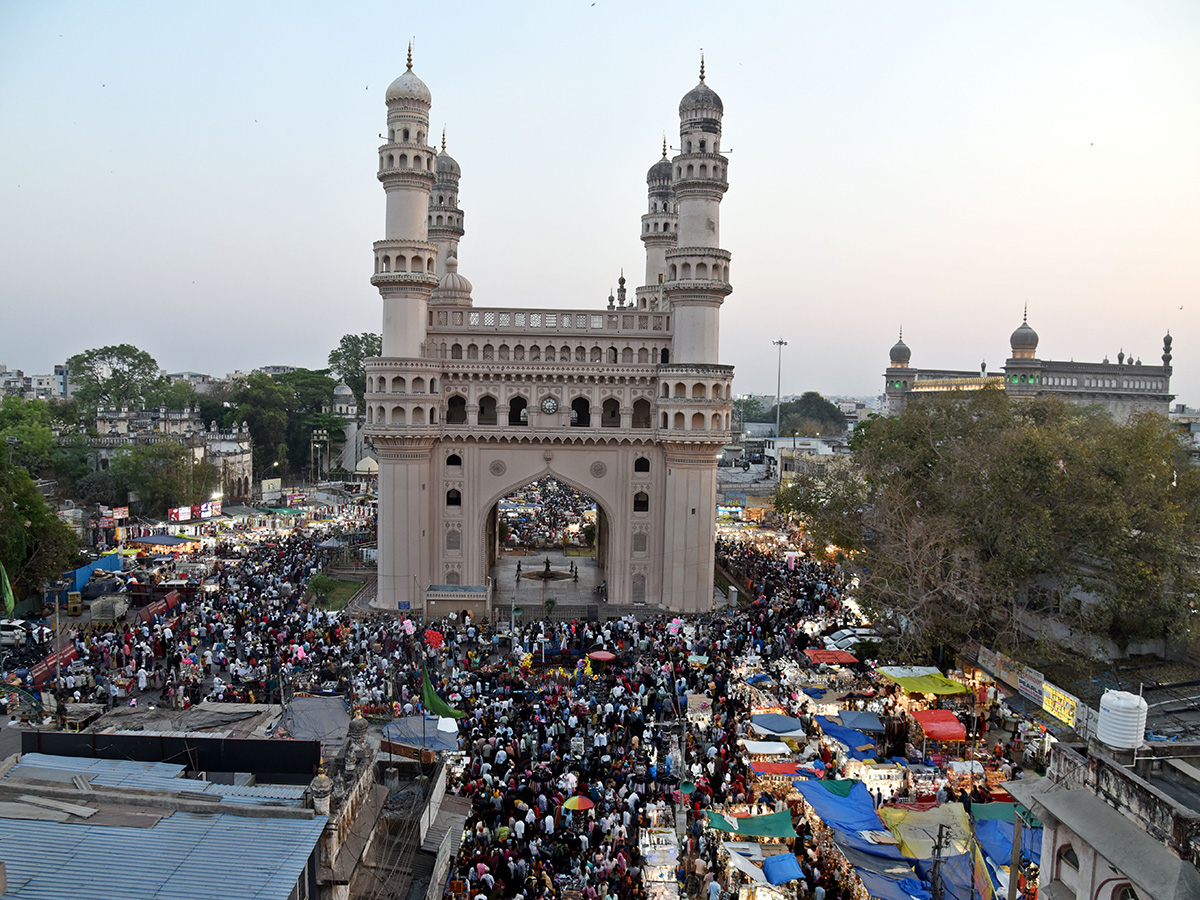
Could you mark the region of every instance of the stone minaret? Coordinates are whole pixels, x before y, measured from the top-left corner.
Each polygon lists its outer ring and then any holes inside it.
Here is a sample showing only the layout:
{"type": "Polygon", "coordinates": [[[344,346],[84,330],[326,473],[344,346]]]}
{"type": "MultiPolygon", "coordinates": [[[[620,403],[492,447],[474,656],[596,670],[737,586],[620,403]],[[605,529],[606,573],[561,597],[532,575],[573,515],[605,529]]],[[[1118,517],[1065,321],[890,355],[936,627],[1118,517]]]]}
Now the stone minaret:
{"type": "Polygon", "coordinates": [[[462,210],[458,207],[458,195],[461,172],[460,165],[446,152],[446,138],[443,130],[441,149],[436,158],[435,181],[429,197],[428,218],[428,238],[437,245],[438,277],[444,276],[447,271],[446,261],[451,257],[458,258],[458,244],[464,233],[462,210]]]}
{"type": "Polygon", "coordinates": [[[672,363],[718,363],[719,311],[724,299],[732,290],[729,281],[730,253],[720,248],[719,215],[720,200],[727,189],[727,159],[720,154],[721,124],[724,106],[719,96],[705,84],[704,62],[701,58],[700,83],[685,95],[679,104],[681,152],[672,159],[675,206],[678,221],[675,248],[666,251],[667,277],[663,288],[672,308],[674,333],[672,363]]]}
{"type": "Polygon", "coordinates": [[[664,307],[662,286],[667,274],[666,253],[676,245],[677,217],[674,210],[675,201],[672,186],[672,164],[667,155],[667,144],[664,136],[661,159],[650,168],[647,174],[648,197],[646,214],[641,217],[642,227],[641,239],[646,248],[646,272],[644,284],[636,290],[638,309],[659,308],[664,307]]]}
{"type": "Polygon", "coordinates": [[[378,602],[390,609],[421,610],[433,565],[423,536],[428,529],[430,512],[421,492],[430,480],[431,453],[437,434],[440,395],[439,368],[426,347],[427,309],[431,293],[438,285],[438,245],[429,240],[428,227],[431,189],[436,179],[435,151],[427,143],[431,93],[413,71],[410,45],[407,69],[386,91],[388,141],[380,148],[378,177],[386,193],[385,239],[374,244],[375,272],[371,282],[378,287],[383,301],[382,357],[367,362],[367,435],[374,442],[379,466],[380,517],[378,527],[378,602]]]}

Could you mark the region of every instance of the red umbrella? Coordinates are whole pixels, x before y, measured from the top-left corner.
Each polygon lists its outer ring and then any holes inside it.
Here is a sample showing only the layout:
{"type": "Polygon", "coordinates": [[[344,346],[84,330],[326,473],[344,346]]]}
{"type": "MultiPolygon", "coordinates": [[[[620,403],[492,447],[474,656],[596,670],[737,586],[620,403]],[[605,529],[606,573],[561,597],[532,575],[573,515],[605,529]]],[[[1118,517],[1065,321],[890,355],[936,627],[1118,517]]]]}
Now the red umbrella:
{"type": "Polygon", "coordinates": [[[431,629],[428,629],[424,634],[425,641],[430,647],[439,648],[444,644],[444,637],[441,633],[431,629]]]}
{"type": "Polygon", "coordinates": [[[588,654],[589,658],[598,662],[608,662],[614,660],[616,655],[608,651],[600,650],[598,651],[594,651],[588,654]]]}

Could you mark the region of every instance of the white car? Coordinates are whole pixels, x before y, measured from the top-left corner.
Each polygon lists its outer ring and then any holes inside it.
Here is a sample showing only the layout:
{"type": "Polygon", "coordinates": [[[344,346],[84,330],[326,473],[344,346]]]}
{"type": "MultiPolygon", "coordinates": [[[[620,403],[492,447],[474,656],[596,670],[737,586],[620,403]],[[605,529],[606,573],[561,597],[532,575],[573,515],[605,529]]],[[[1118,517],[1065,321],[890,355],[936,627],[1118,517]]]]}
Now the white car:
{"type": "Polygon", "coordinates": [[[864,638],[878,640],[879,636],[872,628],[856,628],[843,629],[825,637],[823,643],[826,649],[843,649],[840,645],[848,640],[864,638]]]}
{"type": "Polygon", "coordinates": [[[30,628],[28,621],[13,619],[2,619],[0,623],[0,646],[23,646],[30,628]]]}

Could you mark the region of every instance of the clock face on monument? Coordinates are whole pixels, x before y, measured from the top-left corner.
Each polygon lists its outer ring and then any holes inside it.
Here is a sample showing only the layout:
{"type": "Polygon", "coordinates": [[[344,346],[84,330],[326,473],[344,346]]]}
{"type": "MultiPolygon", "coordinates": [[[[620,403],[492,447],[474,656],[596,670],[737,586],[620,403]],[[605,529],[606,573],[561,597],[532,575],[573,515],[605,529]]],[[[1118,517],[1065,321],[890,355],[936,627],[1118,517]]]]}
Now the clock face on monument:
{"type": "Polygon", "coordinates": [[[547,396],[541,402],[541,410],[547,414],[554,414],[558,409],[558,403],[555,397],[547,396]]]}

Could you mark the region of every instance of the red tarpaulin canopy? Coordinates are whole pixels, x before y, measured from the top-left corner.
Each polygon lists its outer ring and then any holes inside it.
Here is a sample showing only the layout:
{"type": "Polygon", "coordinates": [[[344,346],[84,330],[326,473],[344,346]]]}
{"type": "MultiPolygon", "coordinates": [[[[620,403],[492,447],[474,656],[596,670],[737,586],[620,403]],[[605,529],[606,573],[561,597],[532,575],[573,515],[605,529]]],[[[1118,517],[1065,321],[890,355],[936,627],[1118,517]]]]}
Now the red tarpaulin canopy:
{"type": "Polygon", "coordinates": [[[848,664],[858,662],[857,658],[848,652],[837,650],[827,650],[810,648],[805,650],[811,661],[815,663],[838,664],[848,664]]]}
{"type": "Polygon", "coordinates": [[[966,737],[965,729],[952,712],[948,710],[922,710],[911,713],[913,717],[920,724],[926,736],[931,740],[946,741],[965,741],[966,737]]]}
{"type": "Polygon", "coordinates": [[[799,772],[796,764],[789,762],[761,762],[751,761],[750,766],[754,774],[765,775],[782,775],[797,776],[799,772]]]}
{"type": "Polygon", "coordinates": [[[601,662],[608,662],[615,659],[615,655],[609,651],[601,650],[589,652],[588,656],[593,660],[601,662]]]}

